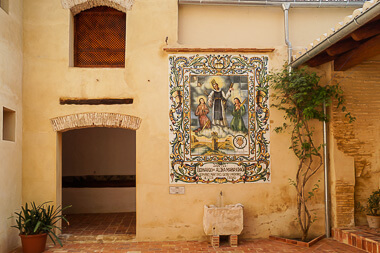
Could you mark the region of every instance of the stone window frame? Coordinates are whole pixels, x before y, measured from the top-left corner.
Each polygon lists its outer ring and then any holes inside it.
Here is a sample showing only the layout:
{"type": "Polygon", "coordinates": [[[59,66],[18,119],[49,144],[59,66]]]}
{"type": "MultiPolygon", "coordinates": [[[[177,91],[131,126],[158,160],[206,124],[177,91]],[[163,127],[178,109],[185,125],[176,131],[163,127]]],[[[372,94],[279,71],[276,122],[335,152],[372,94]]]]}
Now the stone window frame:
{"type": "MultiPolygon", "coordinates": [[[[131,10],[135,0],[61,0],[61,4],[64,9],[69,9],[71,17],[70,20],[70,35],[69,44],[70,42],[69,49],[69,67],[75,67],[74,60],[74,16],[80,12],[96,7],[102,6],[106,6],[123,12],[127,15],[127,11],[131,10]]],[[[105,67],[104,65],[100,67],[105,67]]]]}
{"type": "Polygon", "coordinates": [[[132,9],[133,3],[134,5],[134,0],[61,0],[62,7],[65,9],[70,9],[73,15],[75,15],[80,12],[94,7],[102,6],[106,6],[125,12],[132,9]]]}
{"type": "Polygon", "coordinates": [[[80,113],[62,116],[57,117],[50,119],[54,132],[63,132],[76,129],[98,127],[117,128],[133,130],[139,130],[142,119],[138,117],[129,115],[116,113],[94,112],[89,112],[87,113],[80,113]]]}

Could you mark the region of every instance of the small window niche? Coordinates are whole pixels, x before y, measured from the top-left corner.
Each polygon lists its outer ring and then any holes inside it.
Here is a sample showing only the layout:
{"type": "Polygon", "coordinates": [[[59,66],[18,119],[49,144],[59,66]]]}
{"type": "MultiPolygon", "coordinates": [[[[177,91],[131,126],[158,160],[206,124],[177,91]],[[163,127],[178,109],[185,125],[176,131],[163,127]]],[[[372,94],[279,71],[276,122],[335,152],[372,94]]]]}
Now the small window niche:
{"type": "Polygon", "coordinates": [[[7,14],[9,11],[9,0],[0,0],[0,8],[3,9],[7,14]]]}
{"type": "Polygon", "coordinates": [[[15,142],[15,134],[16,118],[16,114],[13,110],[3,107],[3,140],[15,142]]]}

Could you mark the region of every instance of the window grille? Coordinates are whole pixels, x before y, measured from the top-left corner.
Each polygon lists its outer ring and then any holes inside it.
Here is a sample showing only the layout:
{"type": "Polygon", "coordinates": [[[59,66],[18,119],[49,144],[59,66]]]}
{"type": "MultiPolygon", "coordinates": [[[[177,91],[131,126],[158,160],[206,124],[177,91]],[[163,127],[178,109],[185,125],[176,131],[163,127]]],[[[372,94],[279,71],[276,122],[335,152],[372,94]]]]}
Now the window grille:
{"type": "Polygon", "coordinates": [[[126,14],[113,8],[102,6],[89,9],[81,12],[74,16],[74,66],[79,67],[125,67],[125,58],[126,14]]]}

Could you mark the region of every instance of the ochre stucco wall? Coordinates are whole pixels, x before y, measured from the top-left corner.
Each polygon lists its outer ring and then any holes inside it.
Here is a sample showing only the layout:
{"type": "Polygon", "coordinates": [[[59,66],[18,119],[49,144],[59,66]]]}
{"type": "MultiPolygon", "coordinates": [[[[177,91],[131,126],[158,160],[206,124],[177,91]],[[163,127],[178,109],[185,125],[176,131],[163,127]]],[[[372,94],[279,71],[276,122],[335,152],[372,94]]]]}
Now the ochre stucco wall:
{"type": "MultiPolygon", "coordinates": [[[[187,21],[178,16],[177,0],[136,0],[132,10],[127,13],[127,34],[126,65],[125,69],[84,69],[69,67],[70,29],[70,11],[62,9],[59,0],[25,0],[24,11],[24,65],[24,120],[23,195],[25,201],[35,200],[39,202],[49,200],[60,201],[59,188],[60,164],[60,135],[53,131],[49,119],[59,116],[85,112],[113,112],[137,116],[142,119],[141,127],[136,131],[137,183],[137,240],[181,240],[206,239],[202,226],[203,205],[216,203],[219,192],[224,191],[224,204],[243,203],[245,217],[243,234],[244,238],[266,237],[270,234],[292,236],[296,235],[295,190],[288,184],[288,178],[294,176],[297,165],[297,160],[289,149],[289,135],[271,133],[271,154],[272,182],[268,184],[206,185],[185,185],[185,195],[169,195],[169,156],[168,141],[169,137],[168,124],[169,99],[168,90],[168,54],[163,51],[166,36],[170,46],[176,46],[177,36],[188,29],[203,29],[201,25],[191,28],[187,21]],[[59,97],[97,98],[102,97],[130,97],[135,99],[132,105],[92,106],[59,105],[59,97]],[[182,23],[178,30],[178,20],[182,23]]],[[[194,47],[205,46],[221,46],[274,47],[276,51],[268,54],[270,68],[280,68],[287,57],[283,37],[282,10],[265,8],[270,13],[265,17],[252,17],[252,23],[275,28],[273,30],[261,28],[262,40],[258,40],[255,34],[242,29],[250,42],[244,43],[234,38],[234,30],[219,26],[207,32],[216,36],[203,36],[195,41],[191,41],[182,36],[180,41],[194,47]],[[225,34],[216,38],[217,34],[225,34]]],[[[323,234],[323,189],[317,195],[312,209],[316,211],[318,219],[313,225],[311,234],[323,234]]],[[[272,109],[270,121],[272,127],[281,124],[283,115],[272,109]]],[[[246,12],[244,7],[228,18],[234,18],[246,12]]],[[[332,27],[336,19],[335,14],[331,12],[331,21],[332,27]]],[[[304,40],[314,41],[314,34],[304,40]]],[[[300,31],[295,36],[302,37],[304,32],[300,31]]],[[[315,179],[322,179],[322,174],[318,173],[315,179]]],[[[321,129],[317,123],[317,132],[321,129]]]]}
{"type": "MultiPolygon", "coordinates": [[[[216,47],[275,47],[284,45],[284,19],[282,7],[259,7],[192,5],[181,5],[179,8],[179,18],[178,41],[180,44],[216,47]]],[[[353,8],[291,8],[289,11],[289,35],[294,49],[300,49],[306,47],[317,38],[318,38],[346,16],[352,14],[353,8]]]]}
{"type": "Polygon", "coordinates": [[[22,178],[21,180],[22,169],[22,79],[22,0],[12,0],[9,4],[8,14],[0,7],[0,204],[0,253],[8,252],[19,245],[18,229],[10,228],[14,221],[13,219],[6,219],[11,216],[13,212],[20,208],[22,193],[22,178]],[[3,106],[16,112],[15,141],[7,141],[3,140],[3,106]]]}
{"type": "MultiPolygon", "coordinates": [[[[341,182],[347,189],[341,199],[349,199],[351,195],[355,201],[365,205],[367,200],[371,193],[380,187],[380,98],[380,56],[369,59],[354,67],[345,71],[334,72],[332,77],[333,81],[340,83],[345,94],[347,107],[347,111],[351,112],[356,117],[356,121],[349,125],[344,117],[345,113],[334,110],[333,119],[331,126],[335,148],[344,153],[345,159],[335,159],[336,166],[339,166],[339,170],[344,171],[352,176],[348,178],[340,178],[341,182]],[[343,161],[352,160],[350,167],[343,161]]],[[[364,213],[355,212],[355,225],[363,225],[367,224],[364,213]]],[[[346,215],[337,225],[346,226],[345,221],[346,215]]],[[[354,200],[352,199],[350,207],[353,211],[354,205],[354,200]]],[[[351,219],[351,224],[354,224],[353,213],[351,219]]],[[[343,205],[343,210],[347,210],[348,206],[343,205]]]]}

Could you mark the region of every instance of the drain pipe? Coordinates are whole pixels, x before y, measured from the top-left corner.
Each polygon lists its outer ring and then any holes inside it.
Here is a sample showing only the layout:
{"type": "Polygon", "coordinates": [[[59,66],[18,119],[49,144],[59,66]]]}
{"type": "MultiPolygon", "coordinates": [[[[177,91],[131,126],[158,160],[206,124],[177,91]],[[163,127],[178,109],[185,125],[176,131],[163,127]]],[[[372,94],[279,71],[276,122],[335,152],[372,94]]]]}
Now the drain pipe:
{"type": "Polygon", "coordinates": [[[285,42],[288,48],[288,58],[289,72],[291,71],[291,67],[290,65],[292,58],[292,45],[289,39],[289,18],[288,14],[290,6],[290,3],[283,3],[282,6],[284,13],[284,24],[285,38],[285,42]]]}
{"type": "MultiPolygon", "coordinates": [[[[327,133],[327,123],[325,119],[323,122],[323,143],[324,163],[324,180],[325,200],[325,229],[326,237],[329,238],[330,236],[330,211],[329,213],[330,207],[330,198],[329,200],[330,193],[328,183],[329,179],[328,170],[328,154],[327,133]]],[[[323,112],[325,116],[327,112],[326,107],[326,103],[324,100],[323,105],[323,112]]]]}

